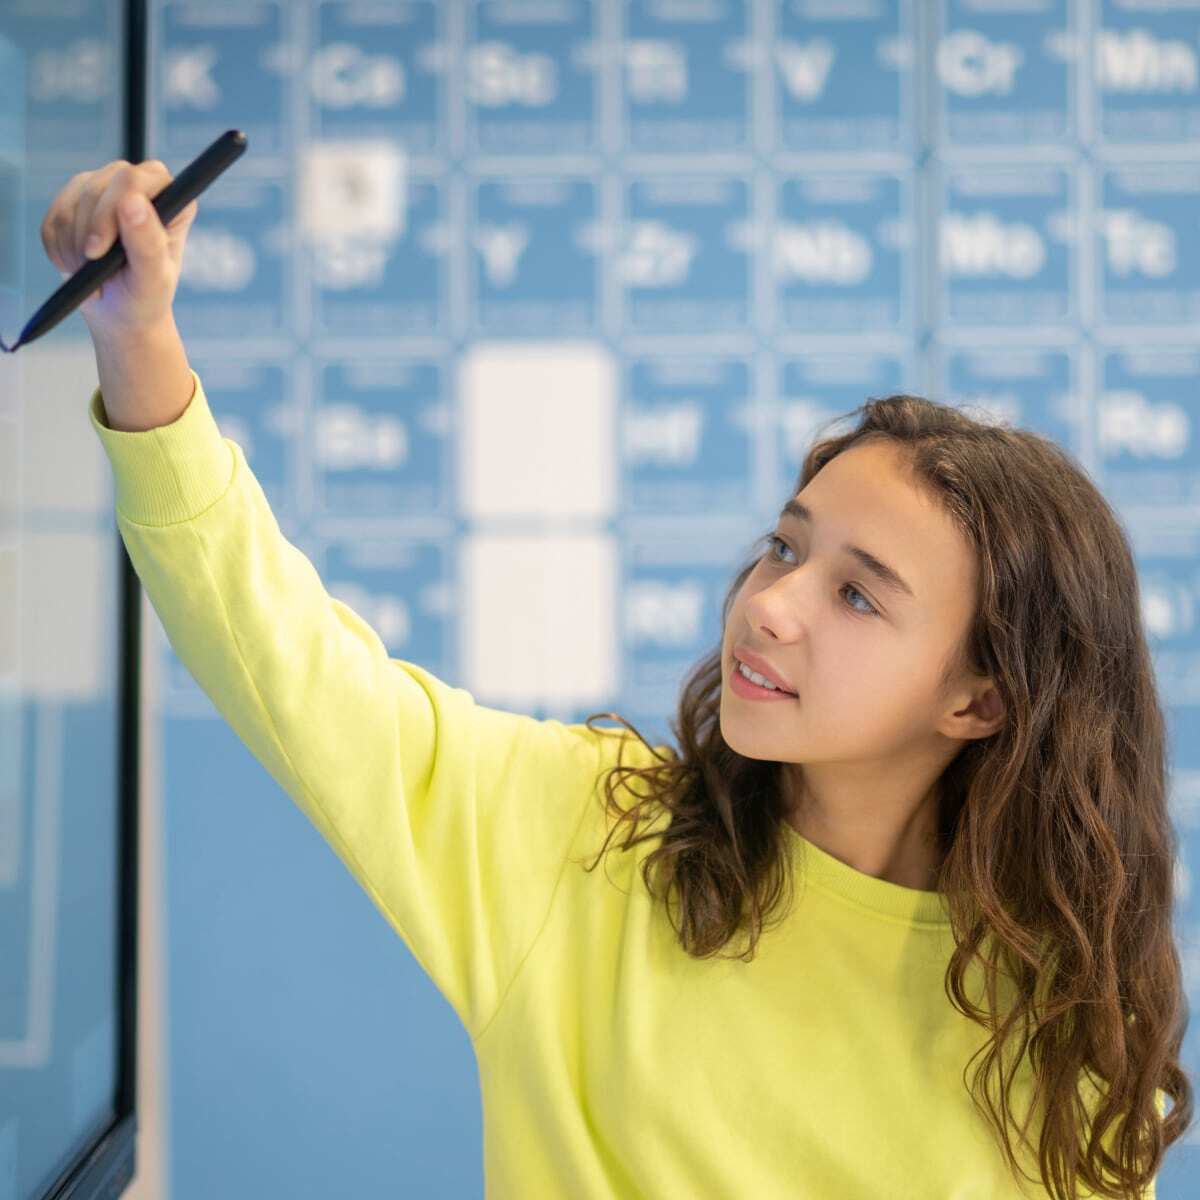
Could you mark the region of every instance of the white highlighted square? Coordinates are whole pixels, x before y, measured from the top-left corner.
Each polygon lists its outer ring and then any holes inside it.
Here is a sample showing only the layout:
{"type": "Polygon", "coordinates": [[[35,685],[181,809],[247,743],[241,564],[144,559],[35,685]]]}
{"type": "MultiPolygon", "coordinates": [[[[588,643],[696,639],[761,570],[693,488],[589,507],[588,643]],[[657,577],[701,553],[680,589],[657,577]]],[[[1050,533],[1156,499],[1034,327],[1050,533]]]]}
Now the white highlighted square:
{"type": "Polygon", "coordinates": [[[574,535],[474,534],[464,538],[461,565],[462,603],[459,623],[464,684],[480,704],[521,712],[533,706],[598,706],[608,701],[617,686],[616,592],[619,557],[614,537],[600,532],[574,535]]]}
{"type": "Polygon", "coordinates": [[[610,352],[599,343],[567,341],[545,342],[483,342],[465,350],[460,370],[461,418],[460,507],[466,517],[477,519],[496,517],[569,518],[603,518],[614,512],[616,484],[614,423],[618,382],[616,365],[610,352]]]}
{"type": "Polygon", "coordinates": [[[335,239],[346,236],[368,237],[384,241],[399,239],[405,232],[407,221],[407,158],[402,148],[389,140],[344,142],[322,142],[309,145],[299,150],[299,226],[309,240],[335,239]]]}

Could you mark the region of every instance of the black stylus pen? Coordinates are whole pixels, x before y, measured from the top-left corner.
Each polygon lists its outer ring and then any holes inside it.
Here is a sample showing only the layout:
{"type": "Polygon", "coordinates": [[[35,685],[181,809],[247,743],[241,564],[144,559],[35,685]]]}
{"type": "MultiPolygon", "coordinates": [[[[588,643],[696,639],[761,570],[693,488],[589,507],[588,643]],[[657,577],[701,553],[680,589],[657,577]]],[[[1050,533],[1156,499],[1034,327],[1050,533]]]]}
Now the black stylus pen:
{"type": "MultiPolygon", "coordinates": [[[[16,343],[10,347],[0,341],[0,347],[10,352],[33,341],[63,320],[128,261],[119,237],[104,255],[83,265],[52,294],[24,327],[16,343]]],[[[189,203],[199,195],[245,151],[247,144],[246,134],[232,128],[220,136],[178,174],[151,202],[162,224],[166,225],[189,203]]]]}

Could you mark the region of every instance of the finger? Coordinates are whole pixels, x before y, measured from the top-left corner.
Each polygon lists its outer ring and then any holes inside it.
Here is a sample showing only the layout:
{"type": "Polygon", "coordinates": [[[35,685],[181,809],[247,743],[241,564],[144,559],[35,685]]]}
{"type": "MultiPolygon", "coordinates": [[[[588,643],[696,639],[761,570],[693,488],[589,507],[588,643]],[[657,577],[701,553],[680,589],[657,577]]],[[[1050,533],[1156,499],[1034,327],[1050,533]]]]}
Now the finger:
{"type": "Polygon", "coordinates": [[[170,180],[170,176],[164,164],[156,160],[134,166],[130,172],[115,173],[96,201],[81,249],[85,259],[96,259],[108,251],[119,236],[117,206],[122,196],[133,190],[150,197],[157,195],[170,180]]]}
{"type": "Polygon", "coordinates": [[[103,190],[113,175],[128,165],[124,160],[118,160],[95,171],[86,173],[81,186],[75,190],[58,223],[58,252],[66,269],[73,273],[82,265],[80,226],[82,209],[84,214],[89,213],[94,206],[96,195],[103,190]]]}
{"type": "Polygon", "coordinates": [[[123,192],[134,185],[136,170],[129,162],[119,161],[95,175],[89,186],[84,189],[77,199],[72,225],[70,246],[72,270],[76,270],[87,261],[84,254],[84,244],[93,226],[96,209],[102,198],[113,191],[123,192]]]}
{"type": "Polygon", "coordinates": [[[134,188],[123,193],[117,207],[121,241],[128,261],[135,275],[149,280],[158,273],[165,275],[169,267],[167,234],[149,198],[139,189],[134,188]],[[137,201],[141,212],[140,220],[130,211],[131,201],[137,201]]]}
{"type": "Polygon", "coordinates": [[[43,220],[40,232],[47,255],[58,270],[66,277],[71,273],[66,270],[64,248],[70,217],[74,210],[75,198],[86,184],[90,172],[81,172],[72,177],[55,196],[43,220]]]}

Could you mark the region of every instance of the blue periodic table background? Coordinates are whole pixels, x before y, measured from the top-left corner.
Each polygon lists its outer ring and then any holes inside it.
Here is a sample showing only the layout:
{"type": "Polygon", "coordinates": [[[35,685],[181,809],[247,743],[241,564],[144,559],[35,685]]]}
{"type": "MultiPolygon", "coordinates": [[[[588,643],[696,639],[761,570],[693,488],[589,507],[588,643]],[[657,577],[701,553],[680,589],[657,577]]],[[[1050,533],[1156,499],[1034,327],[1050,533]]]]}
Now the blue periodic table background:
{"type": "MultiPolygon", "coordinates": [[[[929,0],[487,0],[447,3],[154,3],[151,151],[175,172],[226,127],[247,132],[250,152],[201,201],[177,298],[177,320],[223,432],[240,443],[286,534],[312,558],[328,588],[374,625],[394,656],[415,661],[489,705],[570,721],[612,708],[663,742],[684,675],[720,639],[720,600],[736,567],[773,520],[817,428],[874,396],[907,389],[1049,434],[1079,459],[1118,509],[1134,546],[1173,752],[1172,808],[1181,836],[1179,934],[1192,1005],[1200,998],[1196,873],[1200,863],[1200,255],[1200,0],[929,0]]],[[[161,638],[169,945],[172,1196],[334,1195],[391,1181],[407,1195],[482,1195],[481,1132],[474,1062],[462,1028],[345,872],[220,719],[161,638]]],[[[1160,1200],[1180,1198],[1200,1156],[1187,1144],[1171,1152],[1159,1181],[1160,1200]]]]}

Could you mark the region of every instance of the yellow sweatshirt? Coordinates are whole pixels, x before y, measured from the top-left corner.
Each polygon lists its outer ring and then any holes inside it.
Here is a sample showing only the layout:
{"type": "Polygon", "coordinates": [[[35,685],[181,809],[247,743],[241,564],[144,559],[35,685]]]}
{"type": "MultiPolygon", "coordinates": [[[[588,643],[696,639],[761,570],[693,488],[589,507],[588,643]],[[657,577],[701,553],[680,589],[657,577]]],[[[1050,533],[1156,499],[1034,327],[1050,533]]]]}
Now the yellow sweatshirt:
{"type": "Polygon", "coordinates": [[[654,840],[622,852],[623,827],[598,868],[586,872],[607,828],[600,775],[615,762],[650,764],[650,751],[619,725],[598,730],[491,709],[412,662],[393,658],[370,625],[326,591],[310,560],[284,538],[239,444],[221,436],[195,372],[191,404],[173,424],[140,433],[110,430],[98,388],[88,411],[114,471],[116,520],[131,560],[179,658],[246,745],[321,833],[449,1002],[473,1040],[482,1088],[486,1195],[521,1200],[993,1200],[1048,1194],[1033,1182],[1018,1186],[964,1084],[962,1072],[985,1032],[952,1009],[942,987],[952,942],[940,899],[854,870],[787,827],[797,889],[787,921],[764,934],[752,962],[692,958],[680,948],[660,903],[653,903],[639,870],[654,840]]]}

